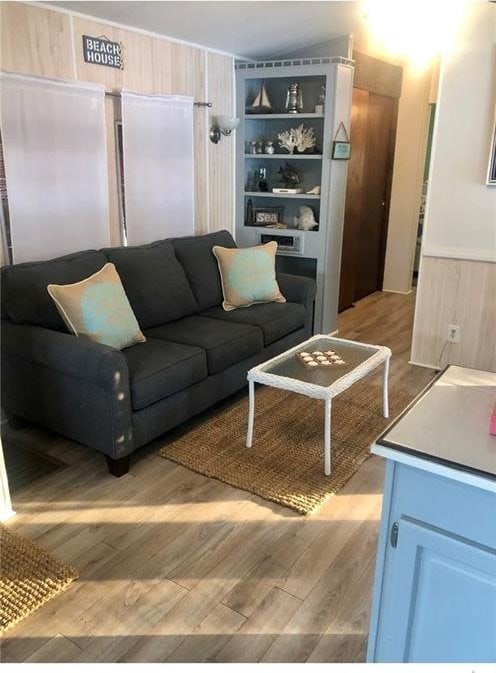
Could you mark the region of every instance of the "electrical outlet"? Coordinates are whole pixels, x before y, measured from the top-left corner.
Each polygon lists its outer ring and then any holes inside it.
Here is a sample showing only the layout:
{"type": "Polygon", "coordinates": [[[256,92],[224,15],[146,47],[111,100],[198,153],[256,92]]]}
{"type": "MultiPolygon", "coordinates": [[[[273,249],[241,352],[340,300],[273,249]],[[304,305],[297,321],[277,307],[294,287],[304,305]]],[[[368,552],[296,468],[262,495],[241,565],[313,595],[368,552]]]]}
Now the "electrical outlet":
{"type": "Polygon", "coordinates": [[[460,325],[453,324],[449,324],[448,327],[448,342],[453,343],[458,343],[460,342],[461,334],[461,329],[460,325]]]}

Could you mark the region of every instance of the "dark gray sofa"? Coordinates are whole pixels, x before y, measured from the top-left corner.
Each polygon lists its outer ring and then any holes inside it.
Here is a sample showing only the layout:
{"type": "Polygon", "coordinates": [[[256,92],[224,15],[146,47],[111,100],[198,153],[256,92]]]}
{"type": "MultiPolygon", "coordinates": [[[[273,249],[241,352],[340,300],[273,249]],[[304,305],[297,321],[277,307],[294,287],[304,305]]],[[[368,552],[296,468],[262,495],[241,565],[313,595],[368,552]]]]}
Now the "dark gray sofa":
{"type": "Polygon", "coordinates": [[[68,437],[105,454],[112,474],[119,476],[128,471],[129,456],[134,450],[245,386],[247,369],[311,336],[315,285],[311,279],[279,274],[278,281],[287,303],[262,304],[227,312],[221,308],[222,294],[217,263],[211,251],[214,244],[235,248],[235,242],[226,230],[204,236],[170,239],[143,246],[84,251],[48,261],[13,265],[2,268],[2,405],[12,422],[24,419],[68,437]],[[115,263],[133,310],[148,341],[121,351],[69,334],[46,289],[49,283],[65,284],[76,282],[98,271],[108,261],[115,263]]]}

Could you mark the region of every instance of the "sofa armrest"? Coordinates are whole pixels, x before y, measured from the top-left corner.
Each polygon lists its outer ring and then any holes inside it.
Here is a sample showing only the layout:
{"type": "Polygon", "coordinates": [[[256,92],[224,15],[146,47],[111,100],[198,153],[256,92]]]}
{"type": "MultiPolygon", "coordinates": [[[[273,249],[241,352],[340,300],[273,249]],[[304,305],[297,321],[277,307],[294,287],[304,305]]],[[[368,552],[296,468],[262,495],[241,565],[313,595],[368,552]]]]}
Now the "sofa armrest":
{"type": "Polygon", "coordinates": [[[2,321],[2,350],[31,363],[47,367],[52,370],[85,381],[94,383],[108,390],[114,390],[117,382],[128,381],[127,363],[121,352],[113,348],[87,339],[37,326],[13,324],[7,321],[2,321]]]}
{"type": "Polygon", "coordinates": [[[314,280],[307,277],[293,275],[291,274],[277,273],[277,280],[281,292],[287,301],[297,303],[304,304],[307,309],[311,307],[315,298],[316,288],[316,284],[314,280]]]}
{"type": "Polygon", "coordinates": [[[36,326],[20,325],[2,321],[2,376],[2,405],[6,413],[23,418],[102,452],[115,459],[128,455],[134,450],[134,437],[129,375],[125,357],[120,351],[90,340],[36,326]]]}

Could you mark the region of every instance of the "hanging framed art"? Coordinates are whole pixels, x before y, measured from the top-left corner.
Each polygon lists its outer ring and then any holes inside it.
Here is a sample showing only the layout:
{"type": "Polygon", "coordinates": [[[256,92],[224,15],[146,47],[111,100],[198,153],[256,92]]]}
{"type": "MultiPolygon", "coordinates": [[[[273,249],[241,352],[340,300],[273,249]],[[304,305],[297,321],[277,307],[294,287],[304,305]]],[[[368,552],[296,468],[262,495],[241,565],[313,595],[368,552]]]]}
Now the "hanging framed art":
{"type": "Polygon", "coordinates": [[[351,156],[351,144],[349,136],[343,122],[341,121],[338,126],[336,133],[333,140],[332,149],[332,159],[339,160],[349,160],[351,156]],[[341,131],[343,131],[344,139],[338,139],[341,131]]]}

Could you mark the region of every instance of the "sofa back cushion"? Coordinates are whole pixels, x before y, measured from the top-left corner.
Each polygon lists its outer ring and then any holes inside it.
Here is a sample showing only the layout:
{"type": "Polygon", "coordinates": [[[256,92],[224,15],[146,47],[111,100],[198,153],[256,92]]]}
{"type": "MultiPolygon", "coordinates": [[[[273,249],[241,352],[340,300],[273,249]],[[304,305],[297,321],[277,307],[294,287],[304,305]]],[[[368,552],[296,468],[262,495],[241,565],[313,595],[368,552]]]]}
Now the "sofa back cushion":
{"type": "Polygon", "coordinates": [[[13,323],[36,325],[59,331],[68,331],[54,303],[47,290],[47,286],[52,283],[63,285],[78,282],[97,272],[106,264],[107,260],[103,253],[95,250],[89,250],[81,252],[74,253],[50,260],[37,262],[28,262],[2,267],[2,304],[3,312],[13,323]]]}
{"type": "Polygon", "coordinates": [[[102,250],[110,262],[114,264],[120,277],[131,306],[142,329],[164,324],[197,313],[198,306],[181,264],[177,261],[172,244],[168,241],[159,241],[148,245],[127,247],[107,248],[102,250]]]}
{"type": "Polygon", "coordinates": [[[221,281],[217,261],[212,251],[214,245],[230,248],[236,248],[236,243],[228,231],[223,230],[206,235],[178,238],[172,240],[176,255],[185,271],[199,307],[201,311],[220,305],[223,299],[221,281]]]}

